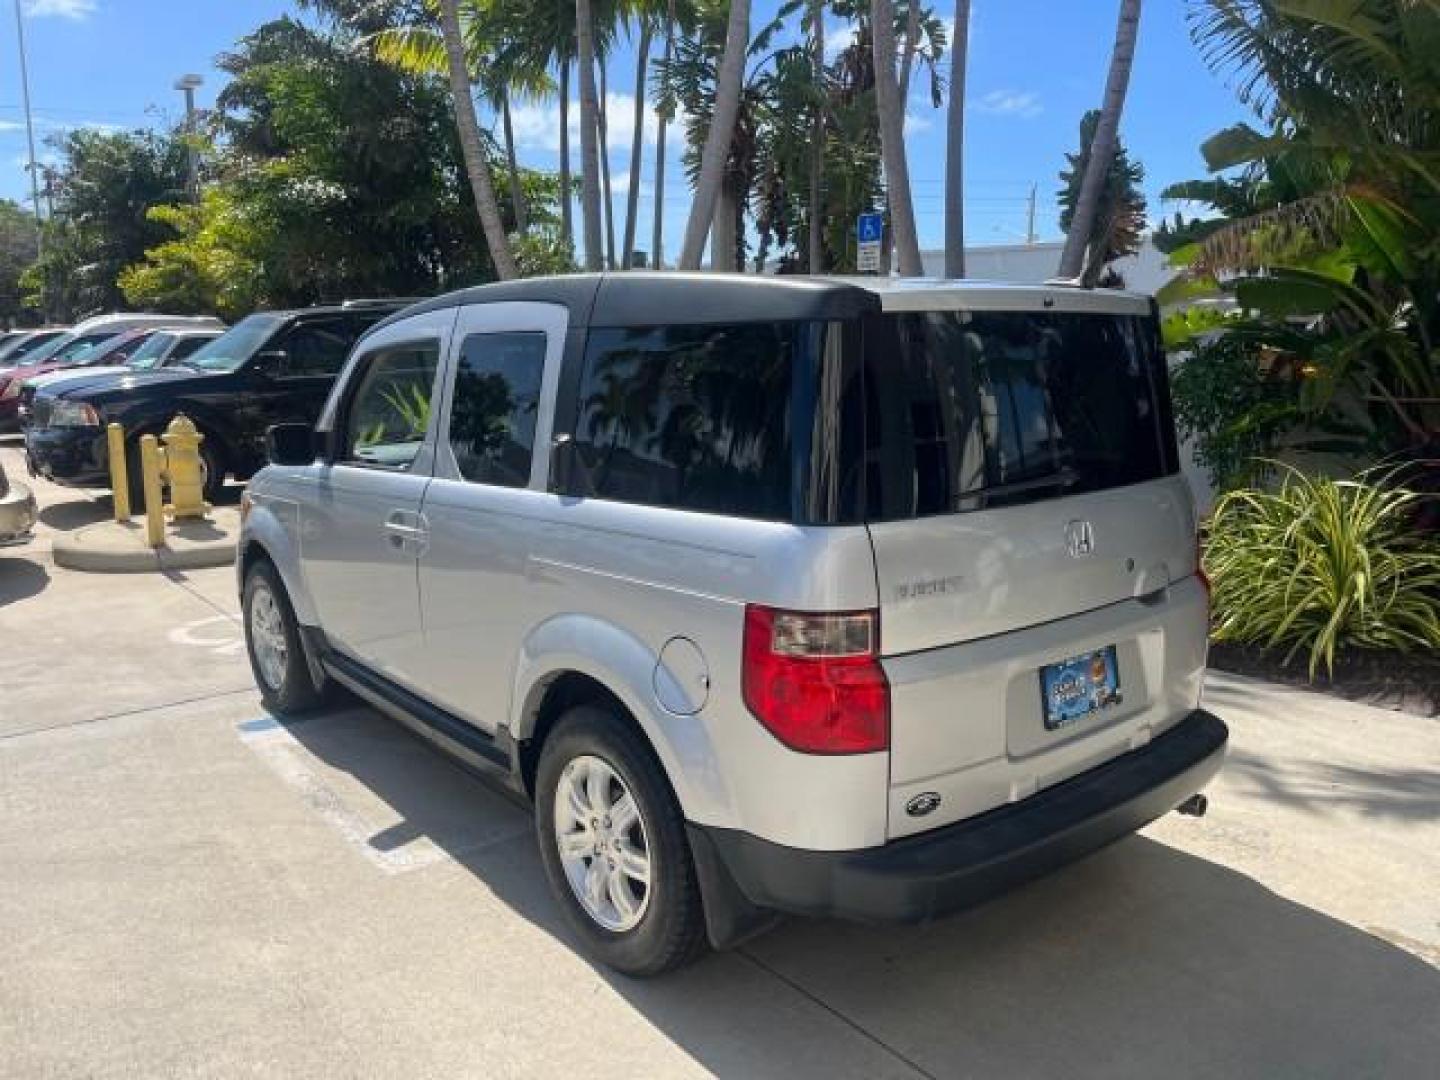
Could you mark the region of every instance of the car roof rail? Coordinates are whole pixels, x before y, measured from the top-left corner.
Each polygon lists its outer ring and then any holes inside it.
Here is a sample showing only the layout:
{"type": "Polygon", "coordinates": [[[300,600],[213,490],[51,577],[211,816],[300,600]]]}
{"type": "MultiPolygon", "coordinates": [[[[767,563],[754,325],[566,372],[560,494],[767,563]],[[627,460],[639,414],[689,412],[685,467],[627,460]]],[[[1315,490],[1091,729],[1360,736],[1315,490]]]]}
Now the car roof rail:
{"type": "Polygon", "coordinates": [[[372,307],[383,307],[407,305],[419,302],[428,298],[414,297],[396,297],[392,298],[365,298],[347,299],[341,302],[342,309],[360,309],[372,307]]]}

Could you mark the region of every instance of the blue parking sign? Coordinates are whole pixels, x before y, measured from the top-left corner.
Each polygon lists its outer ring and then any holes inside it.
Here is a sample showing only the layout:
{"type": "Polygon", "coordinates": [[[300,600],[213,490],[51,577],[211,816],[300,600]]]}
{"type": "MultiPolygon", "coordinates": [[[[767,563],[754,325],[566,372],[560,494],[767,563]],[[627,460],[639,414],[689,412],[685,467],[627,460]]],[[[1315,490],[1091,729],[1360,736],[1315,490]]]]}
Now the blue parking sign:
{"type": "Polygon", "coordinates": [[[881,243],[883,232],[883,214],[876,212],[858,214],[857,221],[857,238],[860,243],[881,243]]]}

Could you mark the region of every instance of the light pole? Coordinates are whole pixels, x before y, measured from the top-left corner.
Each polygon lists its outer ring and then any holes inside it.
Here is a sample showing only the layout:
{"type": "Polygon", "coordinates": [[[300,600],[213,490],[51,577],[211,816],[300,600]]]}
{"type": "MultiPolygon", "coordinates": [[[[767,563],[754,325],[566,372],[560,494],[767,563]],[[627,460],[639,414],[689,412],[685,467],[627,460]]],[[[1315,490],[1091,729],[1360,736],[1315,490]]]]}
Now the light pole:
{"type": "Polygon", "coordinates": [[[14,8],[17,26],[20,66],[22,78],[22,98],[25,115],[32,200],[38,255],[44,256],[44,238],[40,212],[39,184],[36,164],[28,76],[28,69],[23,18],[20,0],[14,0],[14,8]]]}
{"type": "Polygon", "coordinates": [[[191,201],[198,203],[199,199],[198,168],[198,153],[194,143],[196,133],[195,126],[195,90],[204,83],[202,77],[197,74],[185,74],[174,83],[174,88],[184,93],[186,110],[185,129],[187,140],[189,181],[191,201]]]}

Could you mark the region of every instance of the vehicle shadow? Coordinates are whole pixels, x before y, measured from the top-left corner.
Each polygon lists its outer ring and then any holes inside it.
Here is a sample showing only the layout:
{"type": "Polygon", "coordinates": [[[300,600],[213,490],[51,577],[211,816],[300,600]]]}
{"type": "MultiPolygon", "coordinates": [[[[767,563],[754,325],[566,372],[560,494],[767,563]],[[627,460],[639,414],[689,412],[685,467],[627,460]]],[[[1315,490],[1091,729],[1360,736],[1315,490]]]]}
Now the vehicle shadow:
{"type": "MultiPolygon", "coordinates": [[[[1335,1077],[1432,1075],[1440,1049],[1440,970],[1389,943],[1277,895],[1245,875],[1138,836],[977,909],[921,927],[872,927],[794,919],[734,952],[711,956],[672,976],[644,982],[596,969],[630,1005],[703,1067],[721,1076],[800,1076],[1335,1077]]],[[[442,755],[368,709],[354,708],[284,725],[305,751],[387,805],[402,821],[368,838],[372,849],[392,855],[407,845],[426,840],[481,880],[516,913],[571,947],[577,947],[549,893],[525,811],[442,755]]]]}
{"type": "Polygon", "coordinates": [[[44,565],[24,558],[7,555],[0,548],[0,607],[36,596],[46,588],[50,580],[50,575],[44,565]]]}

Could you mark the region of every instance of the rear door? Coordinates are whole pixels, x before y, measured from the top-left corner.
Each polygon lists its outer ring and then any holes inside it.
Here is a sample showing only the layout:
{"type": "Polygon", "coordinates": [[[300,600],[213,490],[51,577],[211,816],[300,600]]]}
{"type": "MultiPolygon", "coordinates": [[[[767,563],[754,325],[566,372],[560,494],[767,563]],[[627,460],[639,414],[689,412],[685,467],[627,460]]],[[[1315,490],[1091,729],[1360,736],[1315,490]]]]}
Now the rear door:
{"type": "Polygon", "coordinates": [[[1153,320],[1143,314],[1037,311],[911,313],[879,317],[866,327],[866,497],[881,609],[882,649],[894,689],[891,832],[911,831],[1012,800],[1132,746],[1181,712],[1203,661],[1204,598],[1195,582],[1194,520],[1187,487],[1179,475],[1163,360],[1153,320]],[[901,809],[913,795],[932,791],[944,794],[941,813],[913,819],[901,809]]]}
{"type": "Polygon", "coordinates": [[[444,423],[437,445],[434,479],[427,490],[422,510],[431,530],[429,548],[419,567],[425,646],[420,663],[426,694],[483,729],[493,732],[507,717],[516,658],[522,638],[534,624],[538,591],[528,576],[530,557],[546,524],[548,461],[556,391],[568,320],[566,308],[546,303],[508,302],[464,307],[456,324],[453,371],[443,399],[444,423]]]}

